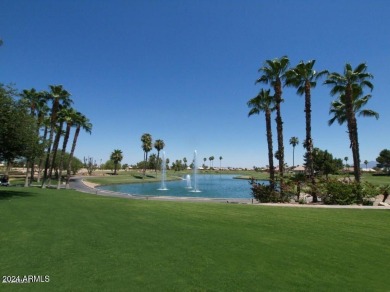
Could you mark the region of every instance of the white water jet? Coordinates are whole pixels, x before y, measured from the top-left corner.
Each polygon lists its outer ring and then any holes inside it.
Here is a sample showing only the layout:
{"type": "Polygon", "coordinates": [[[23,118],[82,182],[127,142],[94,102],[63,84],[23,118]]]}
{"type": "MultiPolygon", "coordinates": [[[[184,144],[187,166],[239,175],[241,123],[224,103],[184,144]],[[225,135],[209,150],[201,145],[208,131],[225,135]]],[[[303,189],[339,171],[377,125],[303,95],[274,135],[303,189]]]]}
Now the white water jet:
{"type": "Polygon", "coordinates": [[[194,153],[193,166],[193,178],[194,186],[192,191],[190,192],[202,192],[198,189],[197,182],[197,171],[198,167],[197,162],[197,152],[195,149],[194,153]]]}
{"type": "Polygon", "coordinates": [[[165,180],[166,182],[166,164],[165,155],[165,151],[162,152],[162,157],[161,174],[161,186],[158,190],[164,191],[169,189],[166,188],[165,180]]]}
{"type": "Polygon", "coordinates": [[[191,182],[191,177],[188,173],[186,176],[186,188],[188,189],[192,189],[191,182]]]}

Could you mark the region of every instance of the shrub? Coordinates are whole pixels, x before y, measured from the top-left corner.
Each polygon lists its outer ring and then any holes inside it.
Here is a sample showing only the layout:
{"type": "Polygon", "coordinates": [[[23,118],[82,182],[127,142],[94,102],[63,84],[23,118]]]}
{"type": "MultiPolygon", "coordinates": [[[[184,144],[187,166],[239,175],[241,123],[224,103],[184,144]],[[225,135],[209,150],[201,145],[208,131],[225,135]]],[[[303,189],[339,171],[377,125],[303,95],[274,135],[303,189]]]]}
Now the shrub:
{"type": "Polygon", "coordinates": [[[320,196],[325,204],[336,204],[340,205],[361,204],[370,204],[369,199],[379,194],[379,192],[377,188],[371,184],[366,182],[362,184],[354,182],[345,182],[337,180],[330,180],[321,182],[321,191],[322,191],[320,196]]]}
{"type": "Polygon", "coordinates": [[[271,186],[263,183],[257,183],[253,177],[252,177],[249,182],[251,186],[251,195],[258,201],[262,203],[273,203],[284,202],[288,201],[288,195],[283,198],[281,197],[279,192],[271,188],[271,186]]]}

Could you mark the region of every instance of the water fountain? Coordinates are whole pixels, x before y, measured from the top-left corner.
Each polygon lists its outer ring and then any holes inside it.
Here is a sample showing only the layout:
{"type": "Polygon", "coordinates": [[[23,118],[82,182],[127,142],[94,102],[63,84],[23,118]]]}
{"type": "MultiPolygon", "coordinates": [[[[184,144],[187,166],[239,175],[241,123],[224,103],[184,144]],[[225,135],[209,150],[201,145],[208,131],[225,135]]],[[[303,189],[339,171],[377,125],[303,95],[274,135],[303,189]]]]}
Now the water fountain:
{"type": "Polygon", "coordinates": [[[158,190],[164,191],[167,190],[165,182],[166,178],[166,164],[165,155],[165,151],[162,152],[162,157],[161,174],[161,186],[158,190]]]}
{"type": "Polygon", "coordinates": [[[198,167],[197,162],[197,152],[195,149],[194,153],[193,166],[193,176],[194,186],[192,191],[190,192],[202,192],[198,189],[197,182],[197,171],[198,167]]]}
{"type": "Polygon", "coordinates": [[[186,189],[192,189],[191,182],[191,177],[188,173],[186,176],[186,189]]]}

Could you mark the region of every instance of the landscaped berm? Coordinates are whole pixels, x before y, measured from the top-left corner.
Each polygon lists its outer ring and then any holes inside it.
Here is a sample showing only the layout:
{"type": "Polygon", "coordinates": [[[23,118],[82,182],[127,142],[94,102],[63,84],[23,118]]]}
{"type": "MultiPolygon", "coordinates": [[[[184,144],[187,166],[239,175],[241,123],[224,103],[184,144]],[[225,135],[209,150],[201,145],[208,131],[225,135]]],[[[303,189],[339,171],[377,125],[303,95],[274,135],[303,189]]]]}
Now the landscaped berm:
{"type": "Polygon", "coordinates": [[[0,220],[0,269],[3,281],[8,276],[40,275],[49,282],[22,284],[0,283],[1,291],[152,291],[388,291],[390,287],[389,267],[390,263],[390,230],[388,210],[350,209],[295,208],[213,203],[168,202],[145,200],[131,200],[80,193],[73,191],[15,187],[0,189],[0,215],[4,220],[0,220]]]}

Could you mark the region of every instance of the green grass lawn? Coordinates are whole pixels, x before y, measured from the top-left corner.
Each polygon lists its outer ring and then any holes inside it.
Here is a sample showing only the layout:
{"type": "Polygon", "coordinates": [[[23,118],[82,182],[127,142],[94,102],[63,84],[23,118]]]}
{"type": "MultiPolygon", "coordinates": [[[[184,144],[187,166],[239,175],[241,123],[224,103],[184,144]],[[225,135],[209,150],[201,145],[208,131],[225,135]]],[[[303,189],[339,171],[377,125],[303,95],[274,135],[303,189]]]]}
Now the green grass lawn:
{"type": "Polygon", "coordinates": [[[390,262],[390,231],[389,210],[326,209],[275,207],[214,203],[166,202],[146,200],[132,200],[97,196],[80,193],[74,191],[11,187],[0,189],[0,275],[50,275],[50,283],[18,284],[0,284],[0,291],[32,290],[37,291],[268,291],[388,291],[390,286],[388,270],[390,262]]]}

